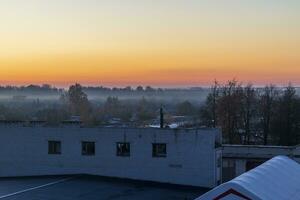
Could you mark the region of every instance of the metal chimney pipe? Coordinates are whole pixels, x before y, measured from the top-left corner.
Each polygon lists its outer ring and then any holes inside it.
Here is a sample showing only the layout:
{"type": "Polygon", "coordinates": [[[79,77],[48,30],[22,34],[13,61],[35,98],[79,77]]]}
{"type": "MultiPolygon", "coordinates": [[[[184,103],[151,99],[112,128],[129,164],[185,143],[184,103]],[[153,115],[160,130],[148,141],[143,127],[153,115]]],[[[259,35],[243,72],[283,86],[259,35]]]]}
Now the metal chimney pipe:
{"type": "Polygon", "coordinates": [[[160,111],[160,128],[164,128],[164,116],[163,109],[161,106],[160,111]]]}

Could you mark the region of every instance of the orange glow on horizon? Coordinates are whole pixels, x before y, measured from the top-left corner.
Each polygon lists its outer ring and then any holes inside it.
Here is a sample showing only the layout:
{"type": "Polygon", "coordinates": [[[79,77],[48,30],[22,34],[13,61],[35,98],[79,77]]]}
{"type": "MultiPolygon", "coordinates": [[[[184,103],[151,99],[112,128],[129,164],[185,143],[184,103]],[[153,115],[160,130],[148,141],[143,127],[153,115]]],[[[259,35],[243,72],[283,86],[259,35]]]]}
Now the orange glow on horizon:
{"type": "Polygon", "coordinates": [[[0,2],[0,85],[40,84],[47,83],[60,86],[66,86],[77,82],[87,85],[121,86],[134,85],[147,85],[171,87],[209,85],[216,79],[222,82],[235,78],[246,83],[251,82],[257,85],[272,84],[285,85],[291,81],[294,85],[300,85],[300,1],[276,1],[271,4],[263,1],[255,0],[236,1],[230,0],[225,2],[206,0],[201,1],[187,0],[183,2],[171,0],[159,1],[85,1],[51,0],[42,2],[34,0],[21,1],[13,0],[5,2],[0,2]]]}
{"type": "Polygon", "coordinates": [[[128,55],[116,55],[112,56],[96,55],[70,55],[40,56],[35,59],[1,60],[0,62],[1,66],[6,66],[1,69],[1,74],[2,78],[0,84],[11,84],[15,85],[26,84],[40,84],[47,83],[55,85],[66,86],[76,82],[89,85],[94,85],[125,86],[129,85],[178,86],[185,86],[210,85],[214,79],[224,82],[233,78],[246,82],[251,82],[255,84],[266,84],[270,83],[279,84],[286,84],[289,82],[296,84],[300,84],[299,79],[300,69],[292,62],[288,62],[284,60],[272,57],[263,59],[259,58],[255,59],[240,55],[239,59],[235,59],[234,56],[224,55],[224,57],[218,55],[218,60],[211,59],[208,55],[201,57],[204,59],[198,59],[197,55],[186,55],[183,57],[178,57],[170,54],[148,55],[135,55],[135,57],[128,55]]]}

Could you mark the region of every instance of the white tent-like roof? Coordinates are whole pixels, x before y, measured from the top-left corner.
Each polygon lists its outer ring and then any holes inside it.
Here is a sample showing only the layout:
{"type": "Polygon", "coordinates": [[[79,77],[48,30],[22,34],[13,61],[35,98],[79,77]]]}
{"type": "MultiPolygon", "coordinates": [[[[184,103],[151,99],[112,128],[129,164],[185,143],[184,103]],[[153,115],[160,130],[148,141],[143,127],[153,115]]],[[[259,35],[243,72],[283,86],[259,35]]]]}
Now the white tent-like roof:
{"type": "Polygon", "coordinates": [[[300,165],[293,160],[285,156],[277,156],[252,170],[241,175],[234,179],[215,188],[207,193],[196,199],[197,200],[300,200],[300,165]]]}

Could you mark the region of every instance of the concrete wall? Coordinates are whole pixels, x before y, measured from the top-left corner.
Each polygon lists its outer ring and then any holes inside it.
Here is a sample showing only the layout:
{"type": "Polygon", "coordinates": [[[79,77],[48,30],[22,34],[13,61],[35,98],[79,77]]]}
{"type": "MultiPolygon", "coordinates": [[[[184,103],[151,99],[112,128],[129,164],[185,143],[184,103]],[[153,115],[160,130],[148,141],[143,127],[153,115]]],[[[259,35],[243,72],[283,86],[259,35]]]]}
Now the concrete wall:
{"type": "Polygon", "coordinates": [[[223,145],[223,150],[222,154],[223,158],[223,182],[228,181],[238,176],[247,171],[247,164],[251,166],[255,166],[255,164],[259,165],[259,164],[264,162],[276,156],[281,155],[289,156],[299,163],[300,159],[300,150],[299,146],[272,146],[250,145],[223,145]]]}
{"type": "Polygon", "coordinates": [[[260,158],[268,160],[269,159],[275,157],[273,156],[282,155],[287,155],[289,156],[293,154],[293,151],[294,147],[280,146],[272,146],[252,145],[223,145],[223,157],[230,158],[260,158]]]}
{"type": "Polygon", "coordinates": [[[2,126],[0,129],[0,177],[69,174],[87,174],[152,181],[212,188],[217,182],[216,170],[217,160],[215,144],[220,132],[215,129],[181,130],[159,129],[136,129],[114,128],[86,128],[72,127],[50,128],[42,127],[2,126]],[[167,157],[163,158],[152,158],[152,143],[167,143],[167,157]],[[96,144],[96,151],[94,156],[85,156],[81,155],[81,141],[94,141],[96,144]],[[116,156],[116,142],[130,142],[130,157],[120,157],[116,156]],[[48,155],[48,140],[57,140],[62,142],[62,155],[48,155]]]}

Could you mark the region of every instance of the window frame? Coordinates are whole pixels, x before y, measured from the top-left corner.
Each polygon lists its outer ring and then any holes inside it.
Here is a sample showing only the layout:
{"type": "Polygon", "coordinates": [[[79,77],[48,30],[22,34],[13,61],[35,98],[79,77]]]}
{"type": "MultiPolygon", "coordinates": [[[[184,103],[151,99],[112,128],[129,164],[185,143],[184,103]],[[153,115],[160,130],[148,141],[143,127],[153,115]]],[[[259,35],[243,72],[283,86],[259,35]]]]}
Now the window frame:
{"type": "Polygon", "coordinates": [[[96,152],[96,143],[93,141],[81,141],[81,155],[86,156],[95,156],[96,152]],[[92,145],[93,147],[91,152],[90,149],[89,150],[88,145],[92,145]]]}
{"type": "Polygon", "coordinates": [[[61,141],[55,140],[48,140],[48,155],[61,155],[62,153],[62,148],[61,141]]]}
{"type": "Polygon", "coordinates": [[[155,158],[166,158],[167,156],[167,143],[152,143],[152,157],[155,158]],[[158,151],[157,147],[158,149],[160,145],[163,145],[165,150],[164,151],[166,152],[162,153],[158,152],[158,151]]]}
{"type": "Polygon", "coordinates": [[[131,152],[130,143],[128,142],[116,142],[116,156],[121,157],[129,157],[131,156],[131,152]],[[119,147],[119,145],[128,145],[127,150],[129,151],[127,152],[122,152],[122,148],[123,147],[119,147]],[[119,151],[120,149],[121,151],[119,151]]]}

